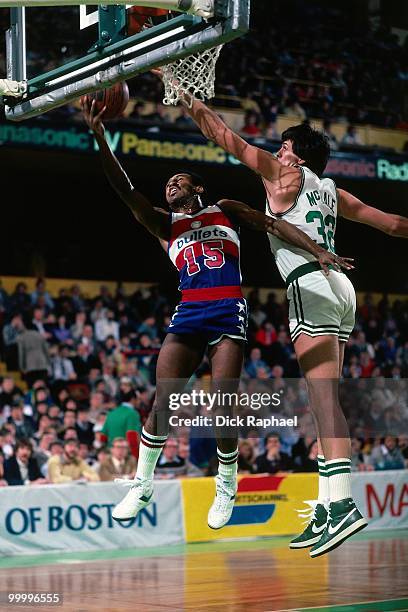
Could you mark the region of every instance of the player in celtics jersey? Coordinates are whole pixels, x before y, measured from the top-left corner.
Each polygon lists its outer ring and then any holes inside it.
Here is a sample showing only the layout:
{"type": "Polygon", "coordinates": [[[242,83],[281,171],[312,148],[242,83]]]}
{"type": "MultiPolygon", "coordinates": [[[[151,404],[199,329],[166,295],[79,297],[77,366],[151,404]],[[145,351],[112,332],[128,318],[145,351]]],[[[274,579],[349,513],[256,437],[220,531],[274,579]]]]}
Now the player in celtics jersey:
{"type": "MultiPolygon", "coordinates": [[[[319,455],[319,496],[309,523],[303,533],[291,542],[291,548],[311,547],[310,556],[316,557],[337,547],[346,539],[367,525],[366,519],[361,515],[352,498],[350,463],[351,450],[348,426],[338,400],[338,383],[342,370],[345,344],[353,330],[356,301],[354,289],[346,275],[333,269],[327,277],[320,270],[315,258],[301,249],[285,244],[275,236],[269,236],[271,246],[278,268],[287,287],[290,310],[290,329],[297,357],[308,384],[309,398],[318,433],[319,455]]],[[[396,237],[408,237],[408,219],[381,211],[365,204],[351,194],[336,187],[332,180],[321,178],[328,162],[330,150],[326,137],[306,124],[295,126],[283,133],[281,150],[275,155],[250,144],[230,129],[215,112],[185,93],[183,104],[204,135],[260,175],[266,191],[267,201],[266,214],[274,218],[283,218],[301,229],[319,244],[330,251],[334,251],[334,240],[338,216],[368,225],[396,237]]]]}

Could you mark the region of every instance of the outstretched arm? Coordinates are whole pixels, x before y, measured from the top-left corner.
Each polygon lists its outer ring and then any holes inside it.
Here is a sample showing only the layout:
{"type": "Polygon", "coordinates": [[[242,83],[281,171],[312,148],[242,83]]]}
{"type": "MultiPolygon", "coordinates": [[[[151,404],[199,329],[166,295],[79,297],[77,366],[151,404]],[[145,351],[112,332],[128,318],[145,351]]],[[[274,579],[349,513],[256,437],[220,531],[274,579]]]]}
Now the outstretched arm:
{"type": "Polygon", "coordinates": [[[339,199],[339,214],[346,219],[369,225],[377,229],[394,237],[408,238],[408,218],[401,216],[385,212],[365,204],[357,198],[345,190],[338,189],[339,199]]]}
{"type": "Polygon", "coordinates": [[[168,213],[161,209],[153,207],[146,197],[136,191],[127,175],[120,164],[118,160],[111,150],[105,138],[105,130],[102,121],[103,109],[99,114],[95,115],[94,110],[94,101],[90,108],[86,99],[83,105],[84,118],[87,124],[94,134],[99,148],[103,169],[112,187],[131,210],[136,219],[143,225],[153,234],[163,240],[169,240],[169,230],[168,213]]]}
{"type": "Polygon", "coordinates": [[[342,258],[324,249],[313,241],[309,236],[295,226],[281,219],[275,219],[253,209],[249,206],[241,202],[230,200],[222,200],[216,204],[232,219],[240,225],[254,230],[266,232],[274,235],[285,241],[310,253],[316,257],[325,273],[329,273],[328,265],[333,265],[336,269],[343,268],[349,270],[354,267],[348,258],[342,258]]]}
{"type": "Polygon", "coordinates": [[[251,145],[227,126],[217,113],[200,101],[185,94],[185,98],[181,101],[186,110],[206,138],[214,142],[243,163],[256,172],[262,175],[265,179],[273,181],[281,178],[283,167],[277,160],[274,155],[267,151],[251,145]]]}

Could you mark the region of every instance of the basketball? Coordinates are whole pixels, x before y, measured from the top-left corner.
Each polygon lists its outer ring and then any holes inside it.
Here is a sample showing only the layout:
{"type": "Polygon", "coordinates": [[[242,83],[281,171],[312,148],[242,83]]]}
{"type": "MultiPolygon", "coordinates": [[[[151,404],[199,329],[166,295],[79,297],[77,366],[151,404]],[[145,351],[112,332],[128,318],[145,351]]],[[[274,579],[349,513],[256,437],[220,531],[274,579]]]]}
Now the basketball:
{"type": "Polygon", "coordinates": [[[111,87],[94,92],[81,97],[81,102],[88,100],[90,106],[95,99],[96,103],[95,114],[99,113],[106,105],[106,109],[103,116],[103,120],[112,120],[121,117],[129,101],[129,92],[127,83],[124,81],[115,84],[111,87]]]}

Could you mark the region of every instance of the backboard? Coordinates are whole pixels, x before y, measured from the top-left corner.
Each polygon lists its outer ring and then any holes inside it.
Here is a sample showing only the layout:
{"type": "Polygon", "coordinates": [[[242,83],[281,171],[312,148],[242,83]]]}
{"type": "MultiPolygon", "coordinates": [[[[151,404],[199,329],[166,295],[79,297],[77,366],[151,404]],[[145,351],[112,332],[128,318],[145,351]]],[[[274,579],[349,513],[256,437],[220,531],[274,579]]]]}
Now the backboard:
{"type": "Polygon", "coordinates": [[[148,26],[137,33],[129,18],[129,7],[121,0],[106,0],[103,6],[87,6],[89,0],[24,0],[28,8],[14,5],[23,3],[18,0],[0,0],[0,6],[11,5],[11,23],[6,35],[7,61],[7,79],[22,83],[23,95],[15,98],[6,98],[6,117],[11,120],[18,121],[39,115],[76,99],[82,95],[133,77],[152,68],[164,65],[197,52],[212,48],[245,34],[249,28],[249,0],[141,0],[140,4],[157,15],[149,19],[148,26]],[[68,37],[66,32],[55,36],[59,24],[71,24],[68,37]],[[46,54],[46,62],[35,62],[42,44],[46,54]],[[45,37],[38,25],[39,21],[49,26],[45,37]],[[56,45],[57,53],[48,53],[51,44],[56,45]]]}

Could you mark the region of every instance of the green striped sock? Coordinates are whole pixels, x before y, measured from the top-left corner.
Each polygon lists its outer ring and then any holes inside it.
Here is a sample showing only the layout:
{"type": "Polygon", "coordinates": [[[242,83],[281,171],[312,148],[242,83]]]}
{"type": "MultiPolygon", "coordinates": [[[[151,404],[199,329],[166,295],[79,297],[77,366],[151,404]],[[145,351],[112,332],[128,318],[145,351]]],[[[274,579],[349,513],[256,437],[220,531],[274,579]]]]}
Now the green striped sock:
{"type": "Polygon", "coordinates": [[[352,497],[351,488],[351,458],[336,458],[325,462],[329,483],[330,501],[333,502],[352,497]]]}
{"type": "Polygon", "coordinates": [[[231,480],[235,479],[237,475],[238,461],[238,448],[230,453],[222,453],[217,446],[217,453],[219,465],[218,468],[218,474],[225,480],[231,480]]]}
{"type": "Polygon", "coordinates": [[[327,472],[325,463],[325,459],[323,455],[317,455],[319,473],[318,486],[318,501],[323,504],[327,504],[329,500],[329,480],[327,472]]]}

